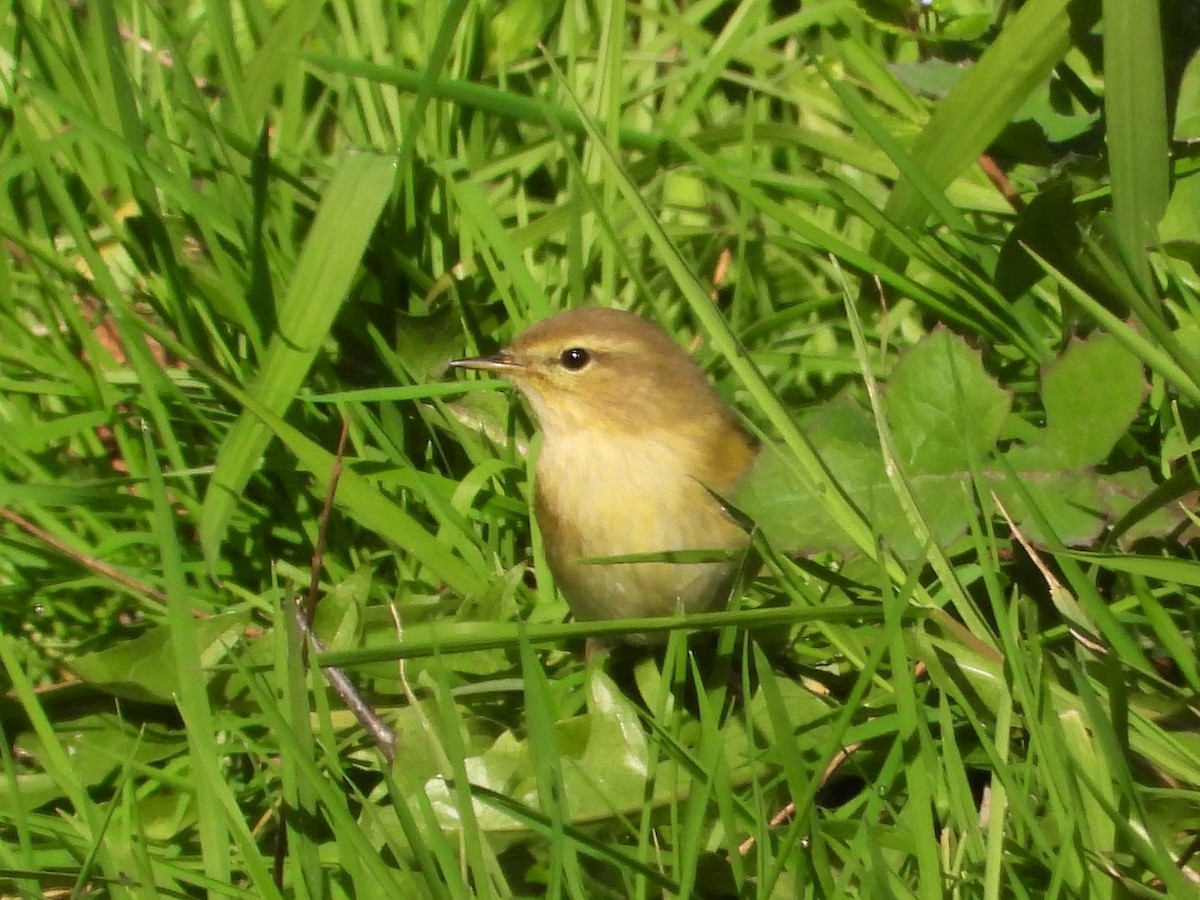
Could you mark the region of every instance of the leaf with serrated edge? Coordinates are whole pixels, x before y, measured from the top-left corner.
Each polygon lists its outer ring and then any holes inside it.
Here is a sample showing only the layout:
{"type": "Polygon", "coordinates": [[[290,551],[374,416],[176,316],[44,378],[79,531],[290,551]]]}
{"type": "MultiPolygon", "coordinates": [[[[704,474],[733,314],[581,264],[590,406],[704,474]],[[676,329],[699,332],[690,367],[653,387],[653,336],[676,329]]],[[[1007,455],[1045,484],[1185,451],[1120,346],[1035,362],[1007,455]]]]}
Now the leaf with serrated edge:
{"type": "Polygon", "coordinates": [[[910,467],[913,475],[932,473],[960,473],[969,470],[971,460],[980,461],[994,448],[1010,410],[1011,398],[985,370],[979,355],[946,329],[939,329],[902,356],[889,378],[883,396],[884,406],[902,466],[910,467]]]}
{"type": "MultiPolygon", "coordinates": [[[[1152,488],[1146,473],[1098,474],[1094,467],[1106,459],[1137,414],[1146,389],[1142,365],[1112,338],[1103,335],[1074,343],[1044,373],[1042,395],[1047,423],[1043,429],[1029,428],[1027,443],[1004,452],[1007,465],[996,465],[997,446],[1010,412],[1011,396],[985,371],[979,354],[947,330],[939,330],[909,351],[895,366],[882,394],[899,461],[918,506],[934,537],[945,546],[960,536],[977,512],[971,491],[971,466],[978,466],[989,489],[994,489],[1031,540],[1046,542],[1052,535],[1069,545],[1087,542],[1152,488]]],[[[808,415],[801,426],[839,485],[886,544],[902,558],[914,558],[923,551],[890,485],[873,420],[855,401],[842,396],[808,415]]],[[[740,510],[753,519],[776,549],[803,554],[830,552],[853,555],[857,548],[795,474],[783,450],[769,445],[735,499],[740,510]]],[[[1155,524],[1164,525],[1166,516],[1155,516],[1155,524]]]]}
{"type": "Polygon", "coordinates": [[[1097,335],[1085,341],[1073,341],[1064,354],[1046,369],[1042,379],[1042,400],[1047,422],[1038,440],[1025,448],[1016,448],[1008,454],[1008,460],[1016,470],[1077,468],[1101,464],[1135,419],[1146,392],[1146,382],[1141,362],[1111,335],[1097,335]]]}

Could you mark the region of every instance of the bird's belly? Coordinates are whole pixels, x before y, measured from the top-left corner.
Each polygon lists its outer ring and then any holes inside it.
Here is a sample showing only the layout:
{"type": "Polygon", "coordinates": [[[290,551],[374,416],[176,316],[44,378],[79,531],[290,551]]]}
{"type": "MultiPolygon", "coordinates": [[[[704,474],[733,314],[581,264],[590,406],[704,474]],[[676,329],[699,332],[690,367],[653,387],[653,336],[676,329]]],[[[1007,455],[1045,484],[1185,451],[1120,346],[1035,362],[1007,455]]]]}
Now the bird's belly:
{"type": "Polygon", "coordinates": [[[677,551],[736,550],[745,546],[746,538],[703,484],[681,467],[671,446],[650,440],[612,442],[604,449],[556,444],[538,460],[536,510],[552,571],[576,618],[590,620],[670,615],[681,609],[691,612],[708,610],[724,601],[736,564],[734,560],[691,562],[586,563],[580,560],[677,551]]]}

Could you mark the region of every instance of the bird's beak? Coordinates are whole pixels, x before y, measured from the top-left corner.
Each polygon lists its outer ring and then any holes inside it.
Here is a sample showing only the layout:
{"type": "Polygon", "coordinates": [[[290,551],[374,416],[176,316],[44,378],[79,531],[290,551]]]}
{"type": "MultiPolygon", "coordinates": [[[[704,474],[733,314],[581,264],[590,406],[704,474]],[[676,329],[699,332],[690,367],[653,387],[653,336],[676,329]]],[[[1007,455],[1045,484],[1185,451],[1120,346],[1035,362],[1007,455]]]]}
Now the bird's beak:
{"type": "Polygon", "coordinates": [[[453,360],[449,363],[449,367],[488,371],[495,372],[503,375],[524,368],[523,364],[507,350],[491,355],[453,360]]]}

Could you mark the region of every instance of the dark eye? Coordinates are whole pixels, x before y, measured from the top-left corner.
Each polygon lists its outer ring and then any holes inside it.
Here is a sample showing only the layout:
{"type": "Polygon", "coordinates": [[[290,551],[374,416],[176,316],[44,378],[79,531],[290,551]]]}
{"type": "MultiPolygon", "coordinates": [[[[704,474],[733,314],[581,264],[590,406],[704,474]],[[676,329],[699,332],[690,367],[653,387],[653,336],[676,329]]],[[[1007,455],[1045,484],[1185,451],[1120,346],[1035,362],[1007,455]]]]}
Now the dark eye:
{"type": "Polygon", "coordinates": [[[590,355],[584,348],[574,347],[563,351],[560,357],[560,361],[563,367],[570,371],[579,371],[587,365],[590,360],[590,355]]]}

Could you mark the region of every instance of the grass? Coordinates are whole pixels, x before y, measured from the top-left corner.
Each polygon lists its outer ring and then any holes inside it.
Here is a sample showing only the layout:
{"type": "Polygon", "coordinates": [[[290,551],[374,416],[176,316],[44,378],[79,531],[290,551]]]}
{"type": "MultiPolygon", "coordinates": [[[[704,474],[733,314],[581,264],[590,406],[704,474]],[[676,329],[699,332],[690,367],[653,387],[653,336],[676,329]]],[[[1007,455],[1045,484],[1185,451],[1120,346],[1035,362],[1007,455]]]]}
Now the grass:
{"type": "Polygon", "coordinates": [[[1196,218],[1196,2],[1162,4],[1161,21],[1112,2],[622,4],[289,2],[17,3],[0,6],[0,234],[0,739],[0,894],[31,897],[59,891],[117,896],[1034,897],[1195,896],[1200,879],[1196,515],[1200,374],[1196,218]],[[731,610],[686,620],[711,642],[690,641],[679,620],[574,624],[553,588],[528,500],[537,436],[519,402],[490,383],[448,377],[449,358],[496,347],[555,310],[590,303],[634,308],[691,346],[722,392],[779,455],[746,507],[763,567],[747,567],[731,610]],[[653,628],[668,638],[658,654],[583,658],[582,637],[653,628]],[[290,610],[297,599],[313,601],[322,650],[307,652],[290,610]],[[367,710],[354,715],[324,671],[346,675],[367,710]]]}

